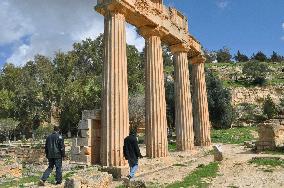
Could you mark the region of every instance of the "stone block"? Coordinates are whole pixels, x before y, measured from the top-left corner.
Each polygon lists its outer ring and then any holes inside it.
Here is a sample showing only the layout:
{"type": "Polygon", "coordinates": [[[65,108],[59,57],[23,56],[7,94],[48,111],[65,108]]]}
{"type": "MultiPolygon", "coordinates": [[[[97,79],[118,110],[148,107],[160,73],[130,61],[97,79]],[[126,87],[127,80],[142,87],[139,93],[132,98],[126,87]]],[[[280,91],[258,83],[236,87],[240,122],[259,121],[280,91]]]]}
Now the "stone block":
{"type": "Polygon", "coordinates": [[[92,133],[93,131],[89,129],[87,130],[80,130],[81,136],[82,138],[91,137],[92,137],[92,133]]]}
{"type": "Polygon", "coordinates": [[[102,171],[107,172],[113,176],[113,178],[118,179],[123,177],[127,177],[125,176],[129,175],[129,168],[128,166],[125,166],[121,167],[104,167],[103,166],[102,171]]]}
{"type": "Polygon", "coordinates": [[[72,155],[71,157],[71,161],[78,162],[78,163],[82,163],[91,164],[91,156],[89,155],[85,155],[81,154],[79,155],[72,155]]]}
{"type": "Polygon", "coordinates": [[[80,179],[72,178],[70,179],[68,179],[65,181],[64,188],[81,188],[81,180],[80,179]]]}
{"type": "Polygon", "coordinates": [[[96,111],[94,110],[84,110],[82,113],[82,119],[95,119],[96,117],[96,111]]]}
{"type": "Polygon", "coordinates": [[[77,145],[77,138],[73,138],[72,141],[72,147],[76,147],[77,145]]]}
{"type": "Polygon", "coordinates": [[[88,137],[84,138],[77,138],[77,146],[90,146],[94,145],[94,137],[88,137]]]}
{"type": "Polygon", "coordinates": [[[78,129],[82,129],[85,130],[83,129],[87,130],[91,128],[89,124],[87,119],[82,119],[84,120],[80,120],[79,123],[78,129]]]}
{"type": "Polygon", "coordinates": [[[84,146],[83,148],[82,146],[81,154],[87,155],[91,155],[92,153],[92,147],[88,146],[84,146]]]}
{"type": "Polygon", "coordinates": [[[215,145],[213,146],[214,154],[214,161],[222,161],[223,159],[223,152],[220,145],[215,145]]]}
{"type": "Polygon", "coordinates": [[[79,146],[72,146],[71,151],[72,156],[73,155],[77,155],[80,154],[81,150],[81,147],[79,146]]]}

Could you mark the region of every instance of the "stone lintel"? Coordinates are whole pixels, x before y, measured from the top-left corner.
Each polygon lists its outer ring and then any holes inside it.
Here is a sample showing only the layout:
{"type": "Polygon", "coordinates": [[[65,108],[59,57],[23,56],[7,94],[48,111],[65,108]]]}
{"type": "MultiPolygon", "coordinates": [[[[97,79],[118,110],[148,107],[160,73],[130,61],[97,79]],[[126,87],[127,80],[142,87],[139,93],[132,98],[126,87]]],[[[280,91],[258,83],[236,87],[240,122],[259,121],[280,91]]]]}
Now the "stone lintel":
{"type": "Polygon", "coordinates": [[[144,37],[147,38],[151,37],[152,36],[157,36],[161,38],[166,35],[168,35],[168,31],[165,28],[159,27],[143,26],[139,28],[139,34],[144,37]]]}
{"type": "Polygon", "coordinates": [[[114,11],[118,11],[124,14],[126,21],[131,24],[138,28],[145,26],[147,26],[163,28],[162,31],[166,31],[165,34],[166,34],[162,39],[165,44],[171,45],[183,42],[190,44],[188,29],[188,22],[187,18],[178,11],[172,8],[168,8],[163,5],[159,6],[154,2],[150,0],[102,0],[98,2],[95,8],[96,11],[105,16],[107,15],[109,11],[113,12],[114,11]]]}
{"type": "Polygon", "coordinates": [[[197,55],[199,56],[192,57],[190,60],[191,64],[200,64],[205,63],[206,59],[203,55],[197,55]]]}
{"type": "Polygon", "coordinates": [[[175,45],[170,46],[170,49],[173,54],[180,52],[188,52],[190,50],[190,46],[189,48],[188,44],[184,43],[180,43],[175,45]]]}
{"type": "Polygon", "coordinates": [[[197,56],[201,54],[202,54],[202,48],[200,42],[191,35],[188,35],[188,39],[190,46],[189,56],[192,57],[197,56]]]}

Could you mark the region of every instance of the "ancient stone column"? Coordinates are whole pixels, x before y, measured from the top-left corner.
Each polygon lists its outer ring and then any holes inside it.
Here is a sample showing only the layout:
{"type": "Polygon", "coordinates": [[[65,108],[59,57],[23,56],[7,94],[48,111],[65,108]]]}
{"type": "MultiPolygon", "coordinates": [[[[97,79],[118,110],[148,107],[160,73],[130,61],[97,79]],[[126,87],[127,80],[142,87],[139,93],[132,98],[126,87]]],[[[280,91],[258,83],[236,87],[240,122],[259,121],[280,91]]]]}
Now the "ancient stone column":
{"type": "Polygon", "coordinates": [[[124,15],[118,12],[108,12],[105,18],[104,39],[105,43],[104,66],[104,70],[102,98],[102,120],[101,151],[101,162],[103,166],[125,166],[126,162],[123,156],[123,150],[124,138],[128,136],[129,128],[128,99],[127,67],[126,46],[125,19],[124,15]]]}
{"type": "Polygon", "coordinates": [[[205,77],[204,67],[205,59],[201,55],[191,59],[191,63],[193,64],[192,74],[193,96],[193,108],[194,126],[195,144],[199,146],[211,146],[210,127],[208,107],[207,95],[205,77]]]}
{"type": "Polygon", "coordinates": [[[146,42],[146,106],[146,120],[145,135],[146,151],[146,155],[151,158],[164,157],[168,155],[167,130],[166,110],[165,91],[164,83],[163,62],[161,42],[160,35],[158,35],[159,32],[150,31],[145,29],[141,29],[140,32],[145,38],[146,42]]]}
{"type": "Polygon", "coordinates": [[[188,49],[180,45],[175,46],[171,46],[171,50],[174,55],[174,63],[175,79],[174,77],[175,83],[175,122],[176,132],[177,150],[182,151],[192,150],[194,147],[193,119],[192,112],[192,107],[190,85],[188,63],[187,55],[188,49]]]}

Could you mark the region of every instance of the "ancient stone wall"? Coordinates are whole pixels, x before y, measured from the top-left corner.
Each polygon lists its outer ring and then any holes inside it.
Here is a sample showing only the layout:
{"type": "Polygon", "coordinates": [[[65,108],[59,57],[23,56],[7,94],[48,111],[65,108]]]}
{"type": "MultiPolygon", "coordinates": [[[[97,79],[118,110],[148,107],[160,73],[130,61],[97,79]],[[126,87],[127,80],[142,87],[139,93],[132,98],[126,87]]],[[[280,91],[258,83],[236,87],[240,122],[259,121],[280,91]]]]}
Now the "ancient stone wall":
{"type": "Polygon", "coordinates": [[[78,137],[73,139],[72,143],[71,152],[71,161],[77,162],[80,163],[85,163],[89,165],[92,164],[96,164],[100,163],[100,140],[101,130],[100,115],[97,111],[93,110],[88,111],[86,110],[82,112],[82,118],[79,123],[78,127],[79,135],[78,137]]]}

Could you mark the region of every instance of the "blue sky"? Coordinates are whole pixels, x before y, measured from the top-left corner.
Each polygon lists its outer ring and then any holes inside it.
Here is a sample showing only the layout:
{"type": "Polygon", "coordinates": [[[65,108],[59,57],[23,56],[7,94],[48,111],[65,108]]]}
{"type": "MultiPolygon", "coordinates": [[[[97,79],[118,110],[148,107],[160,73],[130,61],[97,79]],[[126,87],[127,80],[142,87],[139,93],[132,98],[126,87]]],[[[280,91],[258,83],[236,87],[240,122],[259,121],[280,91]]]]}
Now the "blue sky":
{"type": "Polygon", "coordinates": [[[165,3],[176,7],[187,15],[189,19],[189,28],[192,34],[198,38],[206,49],[213,50],[219,49],[225,46],[229,47],[234,54],[238,50],[250,56],[255,52],[261,50],[270,56],[273,50],[284,55],[284,0],[178,0],[174,1],[170,0],[165,0],[165,3]]]}
{"type": "MultiPolygon", "coordinates": [[[[0,21],[1,25],[0,30],[0,67],[6,62],[10,62],[16,65],[23,65],[26,61],[31,60],[37,53],[52,57],[57,50],[65,51],[70,50],[74,42],[80,41],[88,37],[95,38],[103,31],[103,17],[92,10],[97,0],[51,0],[47,1],[29,0],[0,0],[0,21]]],[[[238,50],[250,56],[256,52],[261,50],[270,56],[273,50],[284,55],[284,0],[163,0],[166,5],[175,7],[186,15],[189,20],[189,30],[202,44],[207,50],[217,50],[225,46],[231,49],[233,55],[238,50]]],[[[127,43],[135,45],[140,51],[144,45],[144,40],[136,34],[135,29],[129,25],[127,27],[127,43]]]]}

